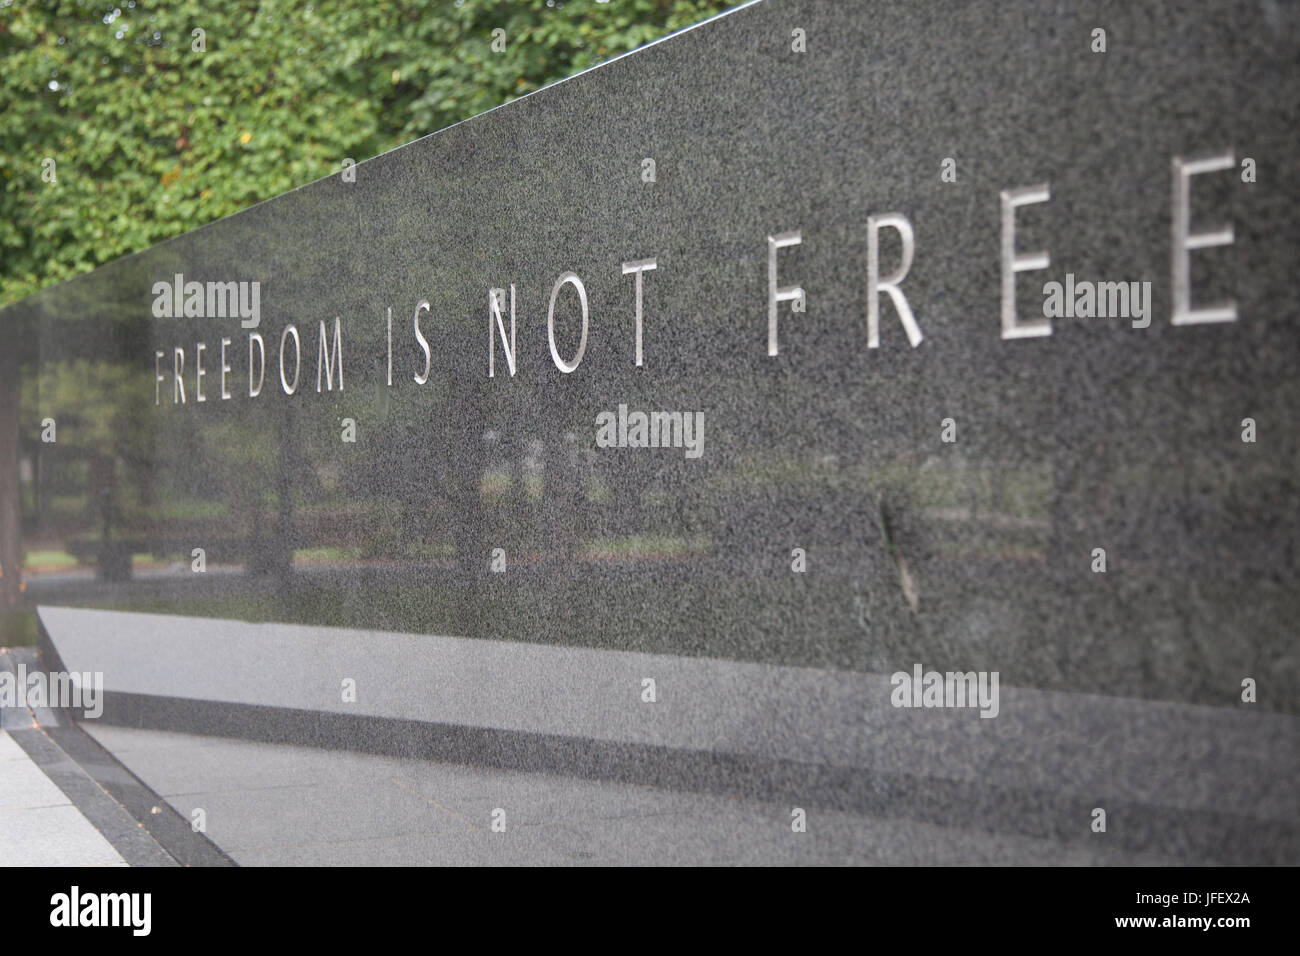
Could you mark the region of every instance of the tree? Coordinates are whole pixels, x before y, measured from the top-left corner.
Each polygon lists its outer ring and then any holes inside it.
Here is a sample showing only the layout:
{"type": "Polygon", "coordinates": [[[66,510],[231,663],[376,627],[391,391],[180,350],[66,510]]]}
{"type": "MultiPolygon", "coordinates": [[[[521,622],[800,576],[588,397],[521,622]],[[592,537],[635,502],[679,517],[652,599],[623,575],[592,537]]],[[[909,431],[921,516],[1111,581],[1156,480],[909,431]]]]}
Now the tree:
{"type": "Polygon", "coordinates": [[[332,0],[318,4],[272,0],[213,3],[134,0],[9,0],[0,14],[0,221],[0,305],[338,170],[346,159],[359,161],[517,97],[708,16],[729,4],[715,0],[424,0],[332,0]]]}

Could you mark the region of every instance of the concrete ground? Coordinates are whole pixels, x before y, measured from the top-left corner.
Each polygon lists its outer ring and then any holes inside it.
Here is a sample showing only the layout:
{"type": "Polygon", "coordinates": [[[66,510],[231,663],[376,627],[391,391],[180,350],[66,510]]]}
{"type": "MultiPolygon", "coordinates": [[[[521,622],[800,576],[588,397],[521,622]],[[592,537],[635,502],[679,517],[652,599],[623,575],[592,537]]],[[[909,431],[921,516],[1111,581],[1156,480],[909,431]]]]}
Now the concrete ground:
{"type": "Polygon", "coordinates": [[[0,729],[0,866],[127,866],[126,862],[114,847],[6,731],[0,729]]]}

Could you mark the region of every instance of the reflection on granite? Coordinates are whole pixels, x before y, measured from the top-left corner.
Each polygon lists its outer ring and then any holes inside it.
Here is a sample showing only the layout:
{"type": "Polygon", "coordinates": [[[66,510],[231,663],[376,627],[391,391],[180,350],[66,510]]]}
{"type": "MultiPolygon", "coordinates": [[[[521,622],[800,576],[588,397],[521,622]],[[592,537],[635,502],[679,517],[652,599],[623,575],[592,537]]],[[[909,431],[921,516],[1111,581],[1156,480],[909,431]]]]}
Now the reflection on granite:
{"type": "MultiPolygon", "coordinates": [[[[772,2],[753,6],[357,166],[356,183],[324,179],[6,308],[0,329],[18,385],[19,493],[26,564],[22,601],[538,642],[887,673],[913,666],[997,671],[1017,685],[1234,707],[1244,676],[1259,682],[1259,709],[1296,713],[1300,703],[1294,622],[1300,617],[1296,300],[1292,288],[1299,90],[1295,8],[1204,2],[1157,10],[1136,5],[976,2],[945,9],[906,3],[772,2]],[[1066,275],[1153,283],[1150,328],[1115,319],[1056,319],[1050,338],[1001,338],[999,192],[1043,182],[1052,199],[1017,212],[1017,249],[1051,251],[1048,270],[1022,273],[1016,288],[1022,322],[1041,315],[1041,283],[1066,275]],[[1227,173],[1196,176],[1191,211],[1199,229],[1232,222],[1234,244],[1192,253],[1195,300],[1236,299],[1236,323],[1171,326],[1170,161],[1221,148],[1258,161],[1257,183],[1227,173]],[[912,349],[891,300],[881,300],[880,348],[867,348],[867,218],[901,211],[915,227],[916,255],[902,286],[925,339],[912,349]],[[599,445],[598,415],[620,409],[701,414],[704,452],[599,445]],[[231,308],[225,317],[156,318],[156,283],[260,282],[256,329],[231,308]],[[803,287],[805,312],[779,302],[779,355],[769,355],[769,236],[796,231],[802,241],[778,252],[779,285],[803,287]],[[577,286],[556,283],[568,271],[580,277],[590,318],[584,339],[577,286]],[[1110,32],[1111,52],[1092,54],[1088,36],[1098,22],[1110,32]],[[636,365],[636,286],[641,285],[643,365],[636,365]],[[513,375],[507,357],[513,289],[517,340],[513,375]],[[794,27],[807,31],[808,53],[790,52],[794,27]],[[1245,417],[1257,421],[1258,441],[1240,441],[1245,417]],[[956,158],[956,183],[940,179],[944,158],[956,158]],[[57,442],[40,441],[45,418],[57,422],[57,442]],[[624,267],[654,257],[654,271],[624,267]]],[[[898,263],[898,237],[883,231],[884,270],[898,263]]]]}

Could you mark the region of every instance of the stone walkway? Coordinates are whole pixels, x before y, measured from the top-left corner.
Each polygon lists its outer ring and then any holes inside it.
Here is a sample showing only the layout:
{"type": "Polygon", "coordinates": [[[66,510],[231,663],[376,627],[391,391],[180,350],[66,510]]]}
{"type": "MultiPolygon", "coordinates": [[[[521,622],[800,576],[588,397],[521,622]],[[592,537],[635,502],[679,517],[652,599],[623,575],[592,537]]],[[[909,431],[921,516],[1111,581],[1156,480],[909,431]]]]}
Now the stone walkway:
{"type": "Polygon", "coordinates": [[[14,740],[7,732],[0,730],[0,866],[126,866],[124,859],[14,740]]]}

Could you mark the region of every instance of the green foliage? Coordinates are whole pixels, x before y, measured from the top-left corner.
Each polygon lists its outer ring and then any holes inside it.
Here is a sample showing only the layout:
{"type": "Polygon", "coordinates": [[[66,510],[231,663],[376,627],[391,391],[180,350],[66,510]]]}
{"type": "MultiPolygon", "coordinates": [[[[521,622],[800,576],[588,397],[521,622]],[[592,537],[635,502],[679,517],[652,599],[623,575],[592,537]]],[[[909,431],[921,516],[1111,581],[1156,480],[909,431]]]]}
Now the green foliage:
{"type": "Polygon", "coordinates": [[[0,301],[0,305],[340,169],[345,158],[361,161],[696,22],[728,5],[720,0],[406,0],[298,0],[227,0],[221,3],[173,0],[0,0],[0,301]],[[505,30],[505,50],[492,50],[493,30],[505,30]],[[54,160],[54,183],[43,180],[46,158],[54,160]],[[194,29],[203,29],[204,52],[195,51],[194,29]]]}

